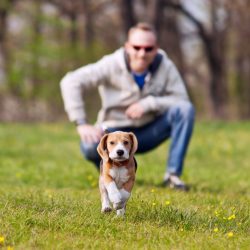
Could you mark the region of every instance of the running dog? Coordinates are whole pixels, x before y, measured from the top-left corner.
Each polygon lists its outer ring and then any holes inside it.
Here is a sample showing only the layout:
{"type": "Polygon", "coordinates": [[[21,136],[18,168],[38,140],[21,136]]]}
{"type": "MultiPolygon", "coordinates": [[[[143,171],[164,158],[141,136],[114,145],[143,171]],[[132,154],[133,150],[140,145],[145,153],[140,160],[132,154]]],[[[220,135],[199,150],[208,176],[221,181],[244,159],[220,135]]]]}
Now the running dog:
{"type": "Polygon", "coordinates": [[[135,135],[131,132],[125,132],[117,131],[111,133],[105,134],[102,138],[97,148],[97,150],[102,159],[100,166],[99,188],[100,190],[102,207],[101,212],[106,213],[112,211],[111,203],[113,204],[113,208],[115,209],[118,216],[124,216],[126,208],[126,204],[131,194],[132,189],[135,181],[135,176],[137,165],[134,155],[137,149],[138,145],[137,139],[135,135]]]}

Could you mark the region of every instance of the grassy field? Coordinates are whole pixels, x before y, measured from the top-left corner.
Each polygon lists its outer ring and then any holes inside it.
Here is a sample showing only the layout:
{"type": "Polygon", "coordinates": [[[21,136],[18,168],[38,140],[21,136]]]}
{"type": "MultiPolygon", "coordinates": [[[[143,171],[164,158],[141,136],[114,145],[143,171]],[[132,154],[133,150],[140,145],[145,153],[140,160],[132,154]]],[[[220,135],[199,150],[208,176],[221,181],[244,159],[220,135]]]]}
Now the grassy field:
{"type": "Polygon", "coordinates": [[[250,200],[250,123],[203,123],[199,122],[196,126],[187,157],[183,179],[192,186],[190,192],[186,193],[171,190],[160,187],[165,168],[168,142],[162,145],[156,150],[145,155],[138,155],[137,159],[139,167],[135,186],[132,197],[127,206],[127,214],[124,219],[116,218],[114,213],[105,216],[100,213],[100,202],[97,184],[98,173],[90,163],[83,160],[79,150],[78,138],[74,127],[69,124],[41,124],[37,125],[5,124],[0,124],[0,249],[130,249],[249,249],[250,243],[250,224],[249,220],[250,200]]]}

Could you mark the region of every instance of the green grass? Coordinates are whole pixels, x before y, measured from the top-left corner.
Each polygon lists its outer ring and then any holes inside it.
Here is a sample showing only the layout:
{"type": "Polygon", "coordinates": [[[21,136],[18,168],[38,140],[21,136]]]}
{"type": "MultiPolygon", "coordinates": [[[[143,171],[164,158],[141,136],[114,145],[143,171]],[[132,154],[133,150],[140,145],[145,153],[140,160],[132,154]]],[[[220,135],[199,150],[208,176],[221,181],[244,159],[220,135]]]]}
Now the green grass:
{"type": "Polygon", "coordinates": [[[16,249],[152,249],[249,249],[250,243],[250,225],[249,221],[250,197],[250,123],[203,123],[199,122],[196,126],[185,164],[183,179],[191,185],[191,191],[187,193],[178,192],[160,187],[165,168],[165,162],[167,155],[168,142],[148,154],[137,156],[138,166],[137,178],[132,197],[129,201],[127,207],[127,214],[124,219],[116,218],[114,213],[105,216],[100,213],[100,199],[97,186],[98,174],[94,167],[82,158],[79,148],[79,140],[74,127],[68,124],[26,124],[0,124],[0,242],[4,240],[0,245],[0,249],[6,249],[10,246],[16,249]]]}

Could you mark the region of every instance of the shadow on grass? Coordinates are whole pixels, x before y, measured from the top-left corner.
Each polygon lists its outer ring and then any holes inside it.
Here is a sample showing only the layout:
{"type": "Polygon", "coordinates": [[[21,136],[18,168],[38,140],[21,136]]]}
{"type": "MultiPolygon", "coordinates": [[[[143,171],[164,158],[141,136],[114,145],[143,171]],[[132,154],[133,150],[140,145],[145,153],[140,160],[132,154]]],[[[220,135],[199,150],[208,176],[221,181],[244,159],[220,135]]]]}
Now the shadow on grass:
{"type": "Polygon", "coordinates": [[[164,183],[162,182],[157,182],[157,184],[154,180],[136,179],[136,183],[135,185],[139,187],[152,188],[156,188],[169,190],[177,192],[192,193],[199,193],[214,194],[212,195],[219,194],[225,194],[225,193],[237,195],[248,195],[250,191],[246,188],[241,188],[232,190],[228,190],[228,189],[219,185],[218,186],[199,184],[201,183],[190,183],[186,186],[188,186],[188,191],[179,190],[177,189],[173,189],[168,186],[164,185],[164,183]]]}
{"type": "Polygon", "coordinates": [[[202,186],[198,184],[193,184],[191,185],[190,186],[190,191],[193,192],[197,193],[198,192],[202,192],[206,193],[217,194],[222,192],[222,189],[218,187],[208,186],[202,186]]]}
{"type": "Polygon", "coordinates": [[[158,186],[157,185],[156,183],[155,185],[155,182],[151,180],[139,179],[137,177],[135,185],[136,184],[138,186],[154,187],[158,186]]]}

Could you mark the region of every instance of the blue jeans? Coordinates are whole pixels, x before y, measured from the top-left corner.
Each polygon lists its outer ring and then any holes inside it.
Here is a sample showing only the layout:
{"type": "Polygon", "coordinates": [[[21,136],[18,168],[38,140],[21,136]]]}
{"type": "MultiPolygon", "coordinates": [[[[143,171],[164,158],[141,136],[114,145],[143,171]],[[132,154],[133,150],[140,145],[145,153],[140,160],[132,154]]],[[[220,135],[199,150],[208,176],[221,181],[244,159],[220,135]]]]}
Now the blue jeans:
{"type": "MultiPolygon", "coordinates": [[[[192,132],[194,123],[195,113],[194,109],[191,103],[187,102],[181,102],[174,106],[170,107],[167,111],[158,117],[153,121],[141,127],[108,128],[108,132],[113,132],[118,130],[128,132],[132,132],[136,135],[138,142],[138,148],[137,153],[143,153],[151,150],[155,148],[167,139],[171,137],[171,143],[169,151],[169,155],[166,168],[168,173],[173,174],[180,176],[183,170],[183,164],[186,153],[192,132]]],[[[81,141],[81,149],[83,154],[85,158],[91,161],[99,168],[100,158],[96,150],[98,143],[90,144],[86,144],[81,141]]]]}

